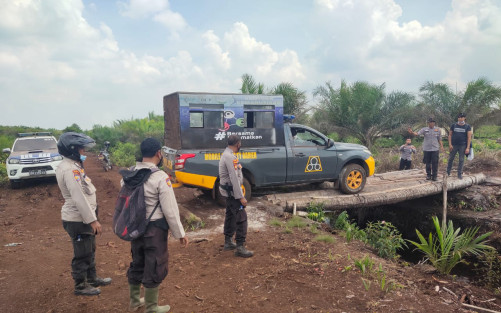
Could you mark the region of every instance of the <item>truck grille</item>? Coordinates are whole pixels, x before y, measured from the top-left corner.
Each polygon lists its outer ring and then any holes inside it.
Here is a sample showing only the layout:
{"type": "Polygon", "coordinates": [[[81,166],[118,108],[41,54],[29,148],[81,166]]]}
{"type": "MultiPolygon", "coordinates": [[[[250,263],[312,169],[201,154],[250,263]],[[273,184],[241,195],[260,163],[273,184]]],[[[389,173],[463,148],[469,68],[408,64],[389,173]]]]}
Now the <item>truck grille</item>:
{"type": "Polygon", "coordinates": [[[50,166],[38,166],[36,167],[32,167],[24,168],[22,169],[22,173],[30,172],[31,171],[44,170],[48,171],[54,169],[50,166]]]}
{"type": "Polygon", "coordinates": [[[46,163],[51,162],[51,158],[49,155],[49,157],[31,158],[20,159],[20,164],[31,164],[46,163]]]}

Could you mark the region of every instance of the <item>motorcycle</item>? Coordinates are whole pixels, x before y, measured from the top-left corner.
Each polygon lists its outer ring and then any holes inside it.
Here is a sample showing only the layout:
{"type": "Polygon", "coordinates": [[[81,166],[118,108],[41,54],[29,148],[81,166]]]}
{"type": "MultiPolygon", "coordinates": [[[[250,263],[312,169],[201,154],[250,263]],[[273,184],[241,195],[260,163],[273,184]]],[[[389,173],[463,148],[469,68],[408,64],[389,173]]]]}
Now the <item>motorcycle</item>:
{"type": "Polygon", "coordinates": [[[104,149],[99,152],[98,158],[101,162],[104,170],[107,172],[107,171],[112,170],[112,167],[111,156],[108,150],[110,144],[107,140],[104,144],[104,149]]]}

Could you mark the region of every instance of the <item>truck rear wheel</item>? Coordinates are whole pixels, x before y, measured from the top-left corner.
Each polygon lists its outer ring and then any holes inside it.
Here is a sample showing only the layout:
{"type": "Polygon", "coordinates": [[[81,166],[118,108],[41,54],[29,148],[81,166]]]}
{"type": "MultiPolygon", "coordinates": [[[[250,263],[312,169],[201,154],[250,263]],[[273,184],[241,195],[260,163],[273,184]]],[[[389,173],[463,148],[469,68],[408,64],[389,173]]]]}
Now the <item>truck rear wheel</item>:
{"type": "Polygon", "coordinates": [[[364,188],[366,181],[367,177],[366,172],[363,167],[357,164],[347,164],[342,170],[340,175],[340,179],[339,183],[341,191],[346,194],[355,194],[359,192],[364,188]]]}
{"type": "MultiPolygon", "coordinates": [[[[216,183],[214,189],[215,187],[214,193],[216,202],[221,206],[226,206],[226,197],[225,197],[220,193],[219,188],[219,179],[216,183]]],[[[251,195],[252,193],[251,186],[248,180],[244,176],[242,188],[244,195],[247,201],[250,201],[251,195]]]]}

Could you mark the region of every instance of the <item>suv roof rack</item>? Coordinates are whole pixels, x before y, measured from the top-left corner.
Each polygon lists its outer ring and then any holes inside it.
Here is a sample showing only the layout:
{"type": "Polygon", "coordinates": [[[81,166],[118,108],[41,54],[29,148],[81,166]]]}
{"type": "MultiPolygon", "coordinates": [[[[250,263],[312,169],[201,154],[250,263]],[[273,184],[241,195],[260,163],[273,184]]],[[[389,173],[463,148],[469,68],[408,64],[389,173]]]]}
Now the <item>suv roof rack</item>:
{"type": "Polygon", "coordinates": [[[22,137],[37,136],[49,136],[53,134],[50,132],[29,132],[27,133],[18,133],[18,137],[22,137]]]}

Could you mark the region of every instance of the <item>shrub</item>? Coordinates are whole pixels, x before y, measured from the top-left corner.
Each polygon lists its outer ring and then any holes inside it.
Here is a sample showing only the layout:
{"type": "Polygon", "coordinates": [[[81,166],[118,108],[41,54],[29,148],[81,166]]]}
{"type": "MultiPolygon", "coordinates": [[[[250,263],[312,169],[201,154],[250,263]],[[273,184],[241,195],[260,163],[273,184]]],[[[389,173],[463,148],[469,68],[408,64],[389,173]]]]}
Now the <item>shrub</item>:
{"type": "Polygon", "coordinates": [[[501,138],[501,126],[493,125],[484,125],[475,129],[475,137],[478,138],[487,138],[492,139],[501,138]]]}
{"type": "Polygon", "coordinates": [[[481,283],[493,289],[500,288],[501,286],[501,257],[496,250],[491,250],[482,255],[479,258],[479,264],[475,265],[478,267],[476,270],[479,274],[480,282],[481,283]]]}
{"type": "Polygon", "coordinates": [[[313,221],[322,222],[325,220],[324,205],[323,203],[317,203],[311,202],[307,208],[308,209],[306,209],[308,213],[307,217],[313,221]]]}
{"type": "Polygon", "coordinates": [[[335,222],[334,227],[338,229],[344,230],[347,242],[351,242],[352,239],[356,239],[364,241],[366,240],[366,235],[364,231],[360,229],[356,223],[350,221],[348,215],[346,211],[343,211],[337,218],[335,222]]]}
{"type": "Polygon", "coordinates": [[[115,147],[111,149],[111,156],[112,162],[118,166],[123,167],[129,167],[135,164],[136,160],[140,154],[139,150],[139,146],[131,143],[119,143],[115,147]]]}
{"type": "Polygon", "coordinates": [[[4,163],[0,163],[0,186],[6,186],[9,181],[7,173],[6,166],[4,163]]]}
{"type": "Polygon", "coordinates": [[[420,232],[416,229],[417,235],[421,243],[408,240],[411,243],[420,251],[425,254],[434,267],[441,273],[445,274],[449,274],[452,269],[459,263],[464,262],[463,257],[468,254],[472,254],[478,256],[483,254],[487,251],[493,249],[490,245],[486,245],[487,239],[493,232],[489,232],[475,238],[479,228],[477,227],[467,229],[460,235],[461,228],[454,229],[452,220],[442,229],[436,216],[433,216],[433,221],[436,233],[436,238],[430,233],[427,241],[420,232]]]}
{"type": "Polygon", "coordinates": [[[367,237],[367,243],[371,246],[376,249],[379,256],[388,259],[392,259],[397,257],[396,249],[397,250],[407,246],[402,236],[398,230],[395,226],[388,222],[383,221],[379,221],[375,223],[369,223],[365,230],[367,237]]]}

